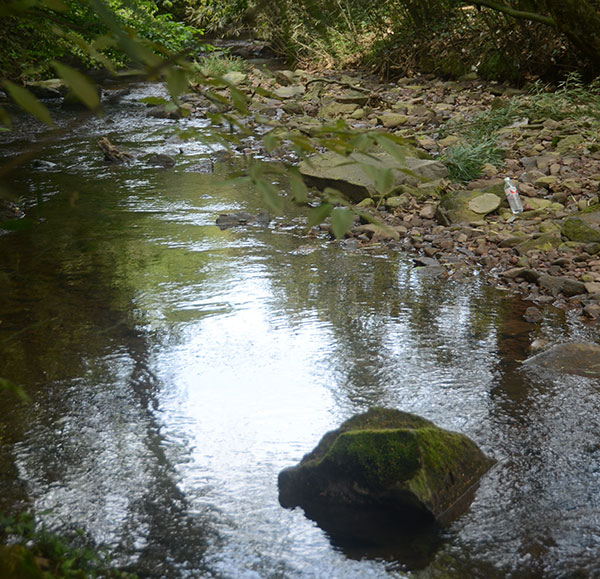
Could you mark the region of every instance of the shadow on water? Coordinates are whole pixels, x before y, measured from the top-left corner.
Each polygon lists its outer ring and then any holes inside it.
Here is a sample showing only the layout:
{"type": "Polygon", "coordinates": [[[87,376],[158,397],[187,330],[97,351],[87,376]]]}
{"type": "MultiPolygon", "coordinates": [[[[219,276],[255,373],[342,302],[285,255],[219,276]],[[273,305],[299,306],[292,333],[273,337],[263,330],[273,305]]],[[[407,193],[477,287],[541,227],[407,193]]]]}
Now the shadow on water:
{"type": "Polygon", "coordinates": [[[2,392],[3,406],[11,411],[3,417],[1,455],[3,474],[0,508],[9,513],[34,503],[36,511],[47,511],[43,522],[61,532],[76,524],[96,543],[107,545],[115,554],[114,559],[145,577],[179,576],[185,567],[200,569],[209,521],[200,513],[193,513],[177,484],[178,477],[165,452],[166,444],[155,416],[160,385],[149,363],[152,335],[145,330],[137,313],[129,307],[136,291],[119,272],[128,267],[141,267],[151,256],[134,251],[124,256],[106,240],[114,235],[123,241],[131,222],[110,210],[119,199],[102,186],[94,192],[89,185],[74,205],[71,195],[80,186],[77,176],[65,176],[58,188],[67,192],[53,197],[35,212],[37,225],[1,238],[0,267],[3,289],[0,293],[0,347],[2,351],[1,376],[23,386],[34,402],[23,407],[2,392]],[[65,511],[70,511],[71,520],[64,520],[65,511]]]}

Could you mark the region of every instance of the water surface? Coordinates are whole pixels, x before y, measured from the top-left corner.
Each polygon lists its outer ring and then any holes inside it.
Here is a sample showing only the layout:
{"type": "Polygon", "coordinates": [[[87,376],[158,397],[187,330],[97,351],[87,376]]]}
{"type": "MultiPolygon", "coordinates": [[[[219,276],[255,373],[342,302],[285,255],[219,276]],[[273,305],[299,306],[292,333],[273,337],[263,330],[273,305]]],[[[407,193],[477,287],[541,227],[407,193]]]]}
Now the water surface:
{"type": "MultiPolygon", "coordinates": [[[[24,407],[2,394],[3,419],[0,425],[1,509],[14,512],[20,504],[31,507],[48,526],[63,532],[81,528],[95,543],[109,546],[115,562],[143,577],[289,578],[330,577],[422,577],[561,577],[577,571],[589,577],[600,576],[600,390],[595,378],[528,375],[519,365],[536,337],[555,342],[595,338],[594,330],[552,309],[538,327],[521,319],[526,304],[494,290],[475,274],[460,280],[441,280],[414,266],[408,255],[383,248],[357,253],[325,240],[307,240],[293,215],[275,218],[270,227],[220,230],[213,224],[220,212],[263,209],[253,190],[221,181],[231,168],[217,161],[206,142],[173,138],[173,127],[207,131],[206,122],[147,119],[139,97],[161,92],[159,87],[139,86],[101,119],[87,118],[41,147],[38,156],[57,165],[23,165],[9,176],[8,186],[18,194],[41,203],[29,208],[30,227],[0,235],[0,376],[24,386],[35,402],[24,407]],[[385,405],[416,413],[471,437],[499,462],[483,479],[470,509],[444,534],[442,543],[417,556],[396,543],[381,547],[343,543],[329,536],[299,510],[283,510],[277,502],[277,472],[299,461],[330,428],[372,405],[385,405]],[[177,168],[167,171],[143,165],[105,166],[94,142],[104,134],[125,149],[174,155],[177,168]]],[[[4,138],[3,155],[12,155],[44,137],[44,130],[28,122],[17,123],[18,132],[4,138]]],[[[74,113],[62,112],[58,124],[72,123],[74,113]]]]}

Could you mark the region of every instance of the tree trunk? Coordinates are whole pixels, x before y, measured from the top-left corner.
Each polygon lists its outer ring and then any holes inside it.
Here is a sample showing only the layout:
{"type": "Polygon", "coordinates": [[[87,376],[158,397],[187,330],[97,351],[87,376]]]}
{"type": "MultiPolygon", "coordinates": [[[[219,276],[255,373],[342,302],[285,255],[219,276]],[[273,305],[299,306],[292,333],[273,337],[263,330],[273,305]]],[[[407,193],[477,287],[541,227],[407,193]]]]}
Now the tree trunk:
{"type": "Polygon", "coordinates": [[[580,54],[586,58],[600,71],[600,13],[592,0],[543,0],[548,12],[554,20],[559,31],[567,37],[580,54]]]}

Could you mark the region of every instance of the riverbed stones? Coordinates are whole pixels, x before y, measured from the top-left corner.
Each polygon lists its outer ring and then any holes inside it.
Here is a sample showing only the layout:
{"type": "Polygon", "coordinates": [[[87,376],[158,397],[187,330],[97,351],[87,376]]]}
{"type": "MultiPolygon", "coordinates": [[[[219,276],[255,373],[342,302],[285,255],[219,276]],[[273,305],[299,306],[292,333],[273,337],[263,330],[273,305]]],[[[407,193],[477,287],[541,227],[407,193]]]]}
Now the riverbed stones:
{"type": "Polygon", "coordinates": [[[523,362],[525,366],[556,372],[594,377],[600,377],[600,345],[592,343],[580,343],[574,342],[555,345],[549,349],[530,358],[523,362]]]}
{"type": "Polygon", "coordinates": [[[424,418],[394,409],[371,408],[368,412],[356,415],[346,421],[337,429],[326,434],[313,451],[306,455],[298,465],[281,471],[278,478],[280,504],[287,508],[299,506],[313,515],[322,509],[345,508],[355,516],[364,508],[371,509],[375,508],[396,513],[398,525],[411,524],[416,520],[449,522],[461,509],[454,510],[461,502],[493,463],[470,439],[459,433],[443,430],[424,418]]]}

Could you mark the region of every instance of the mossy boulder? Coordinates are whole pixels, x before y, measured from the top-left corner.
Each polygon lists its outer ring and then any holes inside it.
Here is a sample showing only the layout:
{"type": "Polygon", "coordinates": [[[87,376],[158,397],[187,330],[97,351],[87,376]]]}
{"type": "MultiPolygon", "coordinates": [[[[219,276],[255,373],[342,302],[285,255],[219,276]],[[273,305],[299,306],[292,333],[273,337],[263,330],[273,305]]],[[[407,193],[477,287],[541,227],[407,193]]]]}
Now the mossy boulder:
{"type": "Polygon", "coordinates": [[[424,418],[397,410],[373,407],[367,412],[353,417],[345,422],[337,429],[326,434],[313,451],[305,456],[297,466],[285,469],[279,475],[279,499],[282,506],[289,508],[300,506],[318,522],[318,516],[311,515],[327,509],[344,507],[355,514],[363,509],[377,509],[393,514],[399,526],[428,521],[449,522],[469,501],[465,499],[492,463],[470,439],[459,433],[443,430],[424,418]]]}
{"type": "Polygon", "coordinates": [[[386,152],[355,153],[345,156],[332,152],[327,152],[312,157],[300,163],[299,170],[307,184],[322,190],[328,187],[336,189],[348,197],[352,202],[357,203],[368,197],[378,196],[376,188],[376,177],[377,171],[391,170],[393,178],[391,190],[395,189],[404,184],[415,186],[428,182],[436,181],[448,175],[446,167],[438,161],[427,159],[422,159],[411,156],[409,151],[402,162],[386,152]]]}
{"type": "Polygon", "coordinates": [[[576,217],[567,218],[564,222],[561,229],[561,234],[566,240],[585,243],[591,243],[600,242],[600,210],[588,213],[583,213],[576,217]]]}
{"type": "Polygon", "coordinates": [[[436,218],[439,223],[446,226],[459,223],[468,223],[482,219],[482,214],[473,210],[472,207],[474,200],[483,196],[484,192],[480,190],[473,190],[471,191],[464,190],[460,191],[453,191],[443,195],[437,209],[436,218]]]}

